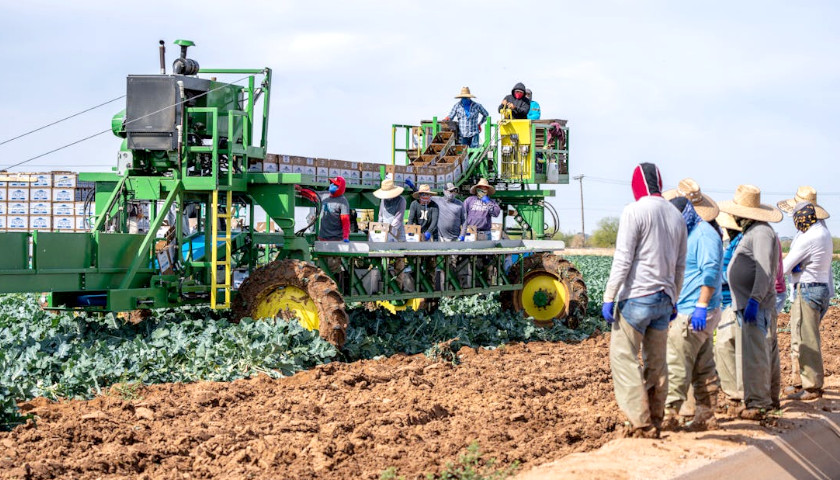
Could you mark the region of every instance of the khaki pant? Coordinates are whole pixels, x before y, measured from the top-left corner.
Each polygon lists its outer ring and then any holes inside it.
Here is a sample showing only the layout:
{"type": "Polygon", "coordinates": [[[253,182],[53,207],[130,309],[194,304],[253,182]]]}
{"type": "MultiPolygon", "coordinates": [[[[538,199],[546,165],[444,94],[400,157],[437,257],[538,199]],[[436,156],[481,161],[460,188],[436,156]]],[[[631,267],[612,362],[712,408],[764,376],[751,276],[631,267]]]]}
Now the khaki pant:
{"type": "Polygon", "coordinates": [[[744,396],[744,403],[747,408],[769,409],[772,405],[770,386],[771,380],[770,351],[768,351],[767,336],[775,314],[773,307],[769,309],[759,309],[755,323],[748,323],[743,320],[743,312],[737,312],[738,319],[741,323],[742,337],[741,335],[742,357],[741,367],[743,372],[744,396]]]}
{"type": "Polygon", "coordinates": [[[668,331],[649,328],[643,334],[634,329],[619,313],[612,325],[610,351],[610,362],[616,398],[619,407],[626,415],[634,428],[642,428],[653,425],[659,428],[663,420],[668,378],[666,358],[668,331]],[[638,355],[641,348],[644,367],[638,363],[638,355]]]}
{"type": "Polygon", "coordinates": [[[778,342],[778,310],[772,309],[771,321],[766,336],[767,349],[769,357],[770,377],[770,397],[774,408],[780,407],[781,376],[780,361],[780,356],[778,342]]]}
{"type": "Polygon", "coordinates": [[[792,367],[799,366],[799,374],[801,378],[801,385],[803,389],[822,389],[824,382],[824,370],[821,352],[821,342],[819,329],[823,313],[804,299],[798,286],[790,312],[791,328],[791,345],[792,367]]]}
{"type": "Polygon", "coordinates": [[[722,390],[731,401],[741,401],[743,397],[743,373],[740,366],[742,362],[741,341],[741,329],[734,310],[731,306],[723,310],[717,329],[714,346],[714,359],[722,390]]]}
{"type": "Polygon", "coordinates": [[[689,315],[680,314],[669,326],[667,345],[668,385],[667,406],[678,411],[687,398],[689,386],[693,386],[694,397],[698,405],[712,408],[716,403],[718,378],[716,372],[711,333],[721,320],[721,309],[715,309],[707,312],[707,327],[701,331],[691,330],[691,320],[689,315]]]}

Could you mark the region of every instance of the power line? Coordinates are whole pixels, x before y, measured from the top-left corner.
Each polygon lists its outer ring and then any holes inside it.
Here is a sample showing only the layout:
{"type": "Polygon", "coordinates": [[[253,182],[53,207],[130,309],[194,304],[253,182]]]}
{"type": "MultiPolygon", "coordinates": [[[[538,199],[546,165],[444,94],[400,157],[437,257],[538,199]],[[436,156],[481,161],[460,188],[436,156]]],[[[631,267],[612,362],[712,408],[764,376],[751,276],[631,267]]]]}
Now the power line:
{"type": "Polygon", "coordinates": [[[122,95],[115,98],[73,114],[55,121],[34,129],[0,142],[0,146],[39,131],[50,127],[75,117],[96,109],[109,104],[126,97],[126,95],[122,95]]]}

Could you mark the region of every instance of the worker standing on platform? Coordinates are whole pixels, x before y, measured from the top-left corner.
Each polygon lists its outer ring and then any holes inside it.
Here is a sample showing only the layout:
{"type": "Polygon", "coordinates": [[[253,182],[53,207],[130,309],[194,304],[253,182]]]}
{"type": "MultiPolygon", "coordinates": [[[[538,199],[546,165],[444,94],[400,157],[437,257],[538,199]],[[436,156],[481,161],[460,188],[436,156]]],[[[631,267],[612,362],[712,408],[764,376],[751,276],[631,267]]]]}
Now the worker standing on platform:
{"type": "Polygon", "coordinates": [[[295,185],[295,189],[305,198],[315,203],[320,200],[321,208],[319,229],[317,233],[319,241],[340,241],[349,242],[350,226],[350,210],[348,201],[344,196],[346,185],[345,179],[341,176],[329,179],[329,186],[328,191],[318,193],[312,190],[295,185]]]}
{"type": "MultiPolygon", "coordinates": [[[[458,188],[450,181],[445,187],[442,197],[433,197],[431,201],[437,205],[439,213],[437,228],[440,241],[445,242],[464,241],[466,222],[466,213],[463,203],[456,196],[458,188]]],[[[460,284],[465,288],[469,282],[469,257],[464,256],[460,257],[450,254],[447,258],[449,268],[456,272],[460,284]]],[[[444,289],[442,270],[436,270],[436,289],[444,289]]]]}
{"type": "Polygon", "coordinates": [[[458,125],[458,144],[476,148],[479,146],[479,135],[482,130],[482,125],[489,116],[485,108],[480,104],[472,100],[475,96],[470,93],[469,87],[462,87],[460,94],[454,97],[460,101],[453,106],[448,116],[442,120],[447,121],[454,120],[458,125]]]}
{"type": "Polygon", "coordinates": [[[526,87],[523,83],[519,82],[513,88],[510,95],[505,96],[497,110],[501,113],[506,109],[511,110],[511,119],[526,119],[530,108],[530,101],[525,98],[526,87]]]}
{"type": "Polygon", "coordinates": [[[464,205],[466,216],[466,227],[474,226],[479,234],[483,232],[489,237],[492,225],[492,219],[501,213],[500,206],[490,198],[495,192],[495,188],[489,184],[486,179],[481,178],[479,182],[470,189],[471,196],[465,200],[464,205]]]}
{"type": "Polygon", "coordinates": [[[527,115],[527,119],[532,120],[539,120],[541,117],[541,111],[539,103],[532,99],[532,92],[530,89],[526,89],[525,98],[530,102],[529,107],[529,111],[527,115]]]}
{"type": "Polygon", "coordinates": [[[438,205],[432,201],[432,197],[437,194],[431,191],[429,186],[425,184],[421,184],[418,190],[412,194],[414,200],[411,204],[409,210],[408,225],[421,225],[421,233],[426,241],[437,240],[438,234],[438,226],[439,212],[438,205]]]}
{"type": "Polygon", "coordinates": [[[396,185],[392,178],[386,177],[381,183],[381,187],[372,193],[373,195],[381,200],[378,217],[378,221],[389,225],[388,242],[405,242],[406,238],[405,236],[404,221],[406,206],[406,200],[402,196],[404,188],[396,185]]]}

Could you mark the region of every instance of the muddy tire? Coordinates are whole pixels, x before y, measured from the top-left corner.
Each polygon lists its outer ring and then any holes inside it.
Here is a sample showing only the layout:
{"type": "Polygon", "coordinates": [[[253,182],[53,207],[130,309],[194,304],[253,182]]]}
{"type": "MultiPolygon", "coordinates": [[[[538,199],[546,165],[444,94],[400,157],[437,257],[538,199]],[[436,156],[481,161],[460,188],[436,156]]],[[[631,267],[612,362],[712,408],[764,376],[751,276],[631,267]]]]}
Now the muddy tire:
{"type": "Polygon", "coordinates": [[[586,316],[588,296],[582,274],[567,260],[551,253],[537,253],[521,259],[510,268],[508,276],[512,283],[523,283],[523,289],[516,291],[502,293],[501,298],[502,307],[508,310],[523,312],[527,316],[534,316],[536,325],[551,326],[555,320],[563,321],[569,328],[576,329],[586,316]],[[524,268],[524,278],[520,278],[520,263],[524,268]]]}
{"type": "MultiPolygon", "coordinates": [[[[266,317],[266,299],[276,292],[292,287],[302,292],[300,300],[317,313],[317,328],[322,338],[339,347],[344,344],[348,320],[344,301],[335,282],[322,270],[310,263],[292,259],[284,259],[275,261],[254,271],[242,284],[232,303],[232,315],[235,322],[245,318],[266,317]]],[[[300,312],[288,307],[288,302],[286,308],[270,312],[270,315],[288,320],[300,319],[300,312]]]]}

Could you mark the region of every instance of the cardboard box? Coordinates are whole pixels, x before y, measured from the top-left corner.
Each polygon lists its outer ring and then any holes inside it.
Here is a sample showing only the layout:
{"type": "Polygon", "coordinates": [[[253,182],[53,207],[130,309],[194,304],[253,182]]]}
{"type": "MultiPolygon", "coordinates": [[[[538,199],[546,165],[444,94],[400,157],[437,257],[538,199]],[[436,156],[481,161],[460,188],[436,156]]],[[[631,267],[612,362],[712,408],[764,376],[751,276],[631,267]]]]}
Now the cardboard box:
{"type": "Polygon", "coordinates": [[[266,173],[276,173],[279,171],[278,166],[276,162],[270,162],[266,160],[262,164],[262,171],[266,173]]]}
{"type": "Polygon", "coordinates": [[[406,239],[407,242],[419,242],[423,241],[423,237],[421,233],[421,225],[405,225],[406,239]]]}
{"type": "Polygon", "coordinates": [[[319,159],[315,159],[316,173],[316,180],[320,182],[327,182],[329,177],[329,159],[317,158],[319,159]]]}
{"type": "Polygon", "coordinates": [[[361,183],[361,171],[357,169],[342,169],[341,175],[345,178],[347,184],[360,185],[361,183]]]}
{"type": "Polygon", "coordinates": [[[52,203],[48,202],[31,202],[29,205],[29,215],[44,215],[48,216],[52,215],[52,203]]]}
{"type": "Polygon", "coordinates": [[[3,176],[9,177],[8,183],[8,187],[24,187],[29,188],[31,181],[31,174],[11,173],[3,176]]]}
{"type": "Polygon", "coordinates": [[[262,172],[263,170],[263,166],[262,162],[255,159],[249,159],[248,172],[262,172]]]}
{"type": "Polygon", "coordinates": [[[278,165],[278,172],[281,173],[294,173],[294,167],[290,162],[286,163],[281,161],[278,165]]]}
{"type": "Polygon", "coordinates": [[[0,215],[0,231],[5,231],[7,228],[7,217],[4,215],[0,215]]]}
{"type": "Polygon", "coordinates": [[[55,188],[75,188],[77,185],[77,174],[73,172],[53,172],[53,181],[52,186],[55,188]]]}
{"type": "Polygon", "coordinates": [[[84,216],[87,213],[92,213],[93,208],[93,204],[90,207],[91,212],[85,212],[85,202],[81,201],[77,202],[74,202],[74,215],[80,216],[84,216]]]}
{"type": "Polygon", "coordinates": [[[30,206],[28,202],[11,202],[7,204],[7,215],[16,215],[29,216],[29,207],[30,206]]]}
{"type": "Polygon", "coordinates": [[[7,187],[5,186],[1,187],[0,188],[0,201],[4,202],[7,201],[7,187]]]}
{"type": "Polygon", "coordinates": [[[342,176],[342,172],[346,169],[346,162],[339,160],[328,160],[329,164],[328,174],[331,179],[337,176],[342,176]]]}
{"type": "Polygon", "coordinates": [[[52,201],[55,202],[71,202],[71,203],[75,201],[75,188],[52,188],[52,201]]]}
{"type": "Polygon", "coordinates": [[[0,202],[0,215],[7,215],[8,210],[8,206],[7,203],[3,202],[0,202]]]}
{"type": "Polygon", "coordinates": [[[161,274],[166,275],[173,273],[172,262],[170,256],[169,249],[164,247],[158,250],[156,246],[156,255],[159,271],[160,269],[161,274]]]}
{"type": "Polygon", "coordinates": [[[61,202],[57,203],[52,203],[52,214],[59,216],[75,216],[75,202],[61,202]]]}
{"type": "Polygon", "coordinates": [[[29,215],[7,215],[7,230],[23,231],[27,231],[29,228],[29,215]]]}
{"type": "Polygon", "coordinates": [[[491,240],[498,241],[502,239],[502,235],[503,231],[501,223],[493,223],[491,226],[491,240]]]}
{"type": "Polygon", "coordinates": [[[368,227],[368,231],[369,241],[374,242],[388,242],[388,235],[390,226],[385,223],[375,222],[371,222],[368,227]]]}
{"type": "Polygon", "coordinates": [[[30,197],[29,198],[30,191],[28,187],[14,186],[15,187],[9,186],[7,192],[7,198],[9,202],[28,202],[30,197]]]}
{"type": "Polygon", "coordinates": [[[30,187],[52,187],[53,183],[53,175],[49,173],[39,173],[31,175],[31,180],[30,187]]]}
{"type": "Polygon", "coordinates": [[[30,188],[29,195],[30,201],[35,202],[48,202],[52,201],[52,189],[48,187],[36,187],[30,188]]]}
{"type": "Polygon", "coordinates": [[[435,172],[433,168],[425,167],[417,167],[415,169],[417,178],[416,183],[419,187],[420,184],[427,184],[433,188],[436,180],[435,172]]]}
{"type": "Polygon", "coordinates": [[[53,223],[52,227],[54,231],[61,231],[70,232],[74,231],[76,225],[74,216],[59,216],[55,215],[52,217],[53,223]]]}
{"type": "Polygon", "coordinates": [[[75,230],[78,231],[89,231],[92,227],[93,222],[91,217],[81,216],[74,216],[75,230]]]}
{"type": "Polygon", "coordinates": [[[48,231],[51,230],[52,217],[48,215],[29,215],[29,228],[32,230],[48,231]]]}

